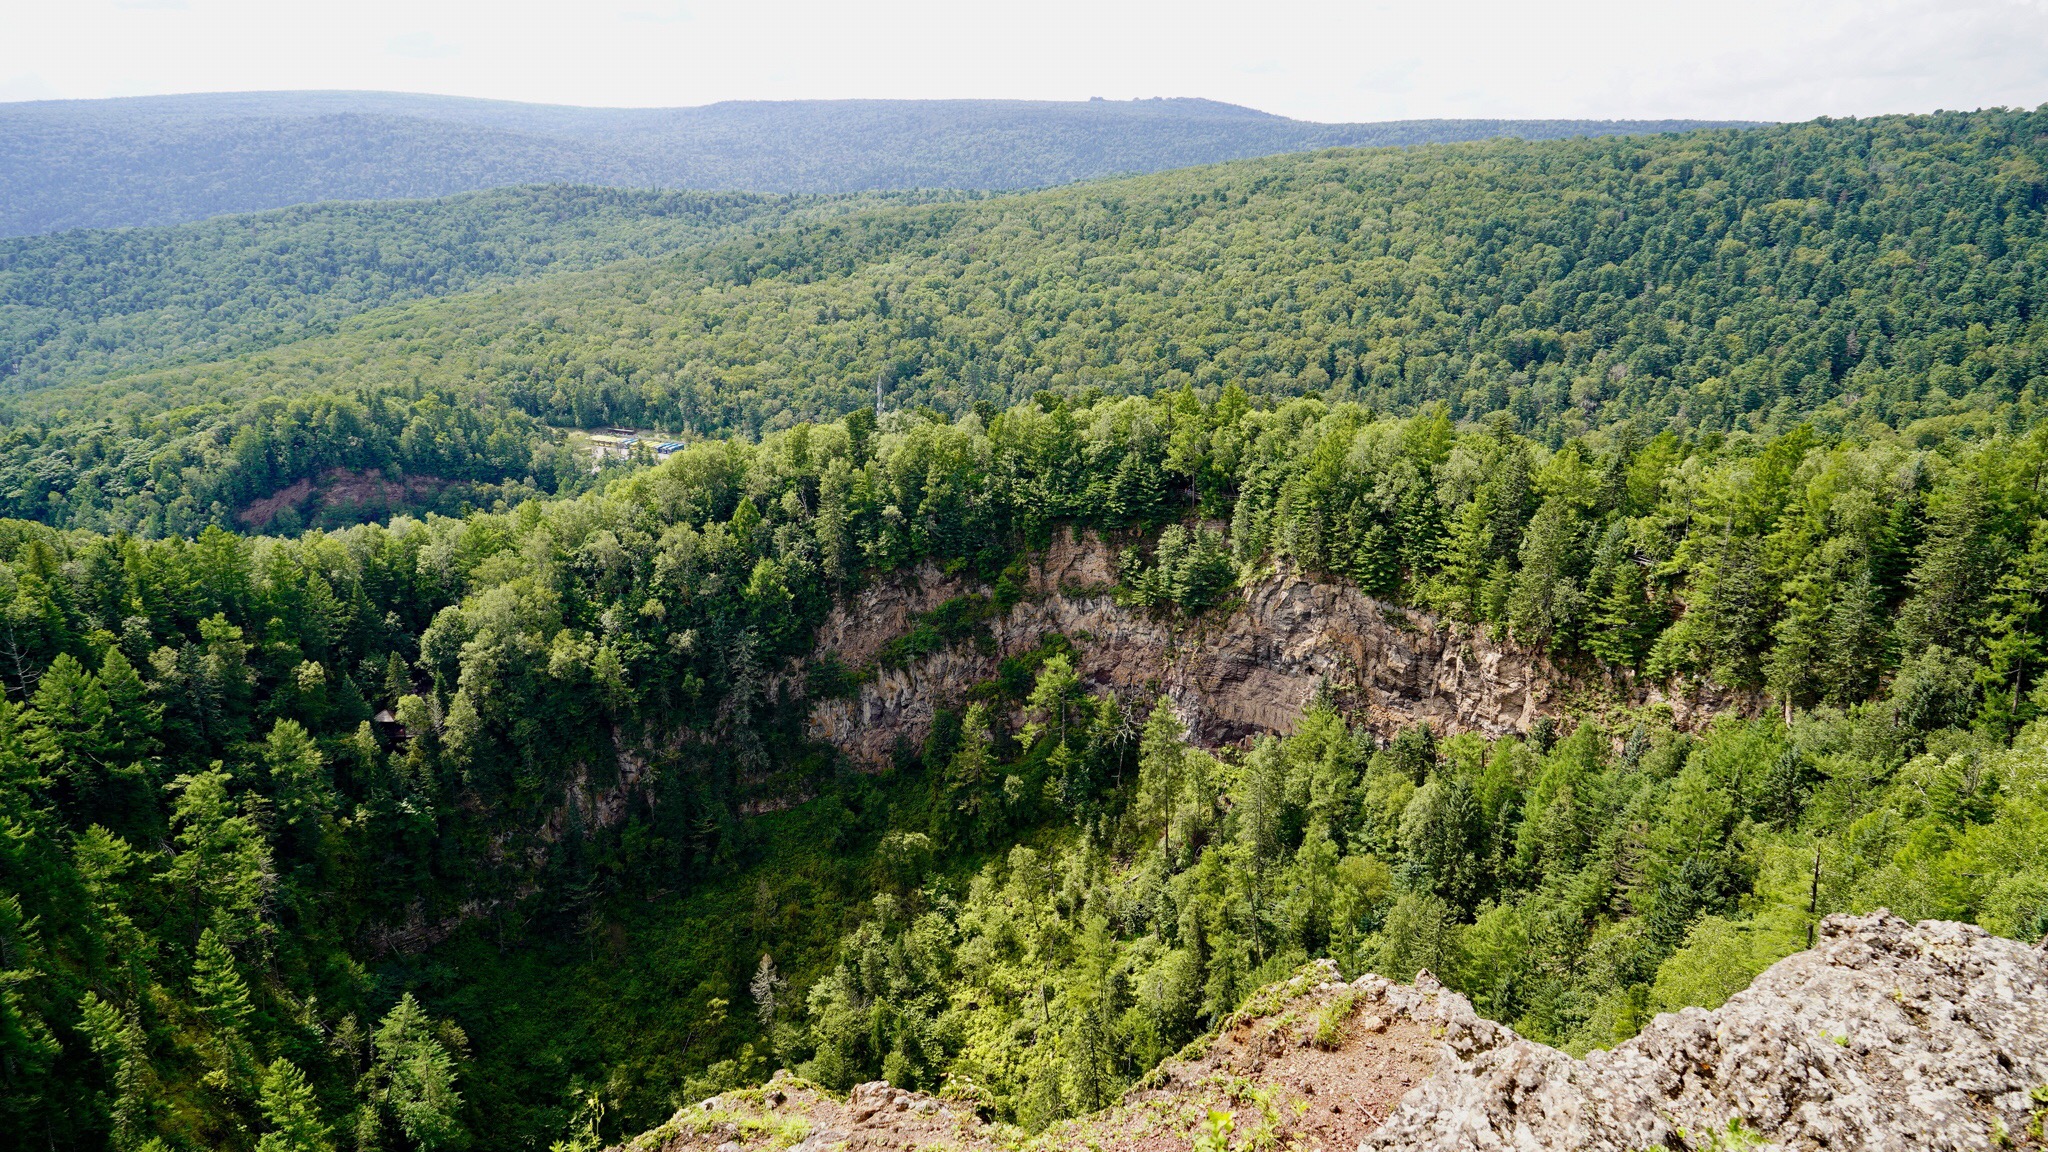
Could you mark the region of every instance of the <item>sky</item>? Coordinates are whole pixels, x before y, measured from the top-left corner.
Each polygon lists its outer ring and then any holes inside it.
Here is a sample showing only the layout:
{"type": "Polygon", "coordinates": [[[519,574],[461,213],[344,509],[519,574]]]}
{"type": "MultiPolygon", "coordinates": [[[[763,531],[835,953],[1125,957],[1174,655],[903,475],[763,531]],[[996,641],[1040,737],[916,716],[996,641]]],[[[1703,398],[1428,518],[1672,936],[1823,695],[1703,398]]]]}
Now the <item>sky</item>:
{"type": "Polygon", "coordinates": [[[601,106],[681,106],[731,99],[976,97],[1062,99],[1202,96],[1314,121],[1361,121],[1423,117],[1726,118],[1775,120],[2048,103],[2048,0],[1818,0],[1814,2],[1611,0],[1545,4],[1523,0],[1183,0],[1167,4],[1108,0],[882,0],[577,0],[0,0],[0,101],[272,89],[380,89],[601,106]]]}

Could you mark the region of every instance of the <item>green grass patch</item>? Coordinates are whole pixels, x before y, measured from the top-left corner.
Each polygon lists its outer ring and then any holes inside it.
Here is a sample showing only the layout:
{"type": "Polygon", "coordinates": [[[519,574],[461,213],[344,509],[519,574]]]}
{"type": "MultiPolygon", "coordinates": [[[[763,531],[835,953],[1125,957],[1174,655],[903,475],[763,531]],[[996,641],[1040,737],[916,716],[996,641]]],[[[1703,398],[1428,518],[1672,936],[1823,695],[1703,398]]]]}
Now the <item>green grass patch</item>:
{"type": "Polygon", "coordinates": [[[1319,1017],[1311,1041],[1317,1048],[1327,1051],[1332,1051],[1342,1046],[1348,1032],[1349,1023],[1359,1007],[1360,995],[1357,989],[1347,987],[1328,1003],[1319,1017]]]}

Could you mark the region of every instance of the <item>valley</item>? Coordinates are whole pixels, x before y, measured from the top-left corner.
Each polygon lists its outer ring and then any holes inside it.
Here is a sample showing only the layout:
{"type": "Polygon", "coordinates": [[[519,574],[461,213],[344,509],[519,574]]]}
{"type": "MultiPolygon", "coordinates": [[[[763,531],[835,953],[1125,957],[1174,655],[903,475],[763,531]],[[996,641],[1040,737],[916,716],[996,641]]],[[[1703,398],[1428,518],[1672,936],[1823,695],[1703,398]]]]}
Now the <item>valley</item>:
{"type": "MultiPolygon", "coordinates": [[[[156,1152],[878,1148],[1670,1148],[2038,1145],[2048,900],[2048,419],[2048,112],[2004,109],[1750,126],[1437,127],[1355,139],[1229,106],[720,108],[750,131],[797,111],[880,122],[942,112],[933,190],[790,144],[845,179],[731,177],[746,193],[500,182],[628,177],[552,166],[565,155],[637,164],[631,132],[678,144],[703,117],[389,99],[362,113],[416,121],[396,142],[472,163],[478,191],[361,168],[365,197],[182,223],[16,237],[0,245],[0,1126],[36,1146],[156,1152]],[[1129,139],[990,160],[990,116],[1108,117],[1129,139]]],[[[90,110],[8,107],[72,131],[101,115],[169,125],[182,163],[227,108],[252,158],[298,172],[255,97],[90,110]]],[[[109,181],[104,204],[49,183],[49,202],[104,223],[126,193],[109,181]]]]}

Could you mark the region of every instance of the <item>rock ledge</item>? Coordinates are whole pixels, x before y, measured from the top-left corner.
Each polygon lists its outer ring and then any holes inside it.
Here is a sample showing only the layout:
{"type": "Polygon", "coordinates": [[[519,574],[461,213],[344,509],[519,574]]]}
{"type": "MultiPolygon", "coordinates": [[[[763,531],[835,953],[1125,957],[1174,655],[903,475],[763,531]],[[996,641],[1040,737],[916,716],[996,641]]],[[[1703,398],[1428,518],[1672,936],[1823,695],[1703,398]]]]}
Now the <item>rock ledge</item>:
{"type": "Polygon", "coordinates": [[[2030,1093],[2048,1082],[2048,953],[1964,924],[1936,921],[1913,924],[1882,910],[1866,916],[1832,915],[1820,927],[1816,947],[1779,962],[1716,1011],[1693,1009],[1659,1016],[1640,1036],[1582,1061],[1509,1033],[1504,1042],[1460,1053],[1408,1096],[1359,1152],[1421,1152],[1508,1149],[1619,1152],[1659,1148],[1781,1148],[1917,1152],[2041,1146],[2029,1129],[2041,1104],[2030,1093]]]}

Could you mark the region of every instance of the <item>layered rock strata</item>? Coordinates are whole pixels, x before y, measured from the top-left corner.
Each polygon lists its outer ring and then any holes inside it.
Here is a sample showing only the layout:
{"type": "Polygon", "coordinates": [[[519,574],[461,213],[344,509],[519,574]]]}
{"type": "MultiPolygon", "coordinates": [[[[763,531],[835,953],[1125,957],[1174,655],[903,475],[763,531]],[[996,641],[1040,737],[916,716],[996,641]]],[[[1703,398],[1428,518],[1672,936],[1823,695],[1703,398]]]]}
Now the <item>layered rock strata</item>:
{"type": "MultiPolygon", "coordinates": [[[[1140,698],[1168,695],[1196,741],[1214,746],[1259,734],[1288,732],[1320,688],[1337,693],[1347,713],[1383,733],[1426,720],[1442,735],[1468,730],[1492,735],[1526,731],[1538,716],[1558,710],[1565,677],[1545,658],[1463,626],[1376,600],[1347,585],[1321,582],[1283,567],[1249,583],[1233,603],[1192,621],[1120,605],[1109,592],[1115,581],[1112,552],[1100,539],[1064,534],[1029,564],[1028,596],[989,624],[993,644],[960,643],[896,669],[876,666],[884,644],[914,627],[917,616],[975,589],[931,566],[875,584],[835,610],[818,632],[816,654],[835,653],[847,667],[873,670],[853,698],[817,704],[809,719],[809,731],[864,767],[884,767],[898,747],[920,745],[938,707],[955,706],[972,685],[995,675],[1000,659],[1034,648],[1055,632],[1073,641],[1077,672],[1094,686],[1140,698]]],[[[1716,697],[1668,700],[1680,724],[1736,702],[1716,697]]],[[[1638,701],[1660,699],[1654,689],[1607,685],[1638,701]]]]}

